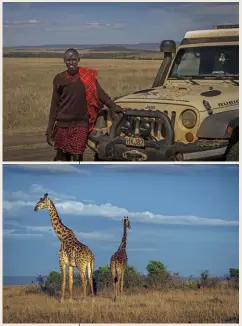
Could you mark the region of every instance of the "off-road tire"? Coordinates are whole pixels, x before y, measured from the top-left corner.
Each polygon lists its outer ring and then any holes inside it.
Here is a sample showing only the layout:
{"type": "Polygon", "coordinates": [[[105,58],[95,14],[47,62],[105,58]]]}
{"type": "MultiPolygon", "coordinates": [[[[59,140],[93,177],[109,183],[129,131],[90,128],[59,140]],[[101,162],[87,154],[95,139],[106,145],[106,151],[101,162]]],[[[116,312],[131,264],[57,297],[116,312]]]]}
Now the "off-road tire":
{"type": "Polygon", "coordinates": [[[95,153],[94,157],[94,161],[103,161],[103,160],[99,158],[97,153],[95,153]]]}
{"type": "Polygon", "coordinates": [[[225,156],[225,160],[228,161],[237,161],[238,163],[239,159],[239,142],[237,142],[233,144],[228,150],[225,156]]]}

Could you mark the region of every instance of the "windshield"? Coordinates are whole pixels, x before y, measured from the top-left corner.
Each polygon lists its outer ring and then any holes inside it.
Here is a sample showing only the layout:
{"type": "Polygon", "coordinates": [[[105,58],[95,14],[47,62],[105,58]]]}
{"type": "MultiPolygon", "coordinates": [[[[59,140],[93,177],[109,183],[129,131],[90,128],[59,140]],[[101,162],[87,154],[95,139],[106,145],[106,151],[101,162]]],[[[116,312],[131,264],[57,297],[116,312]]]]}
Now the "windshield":
{"type": "Polygon", "coordinates": [[[189,77],[200,79],[208,77],[213,77],[224,78],[233,76],[235,77],[239,75],[239,46],[227,46],[214,46],[200,47],[184,48],[179,50],[176,57],[172,68],[170,73],[169,78],[174,79],[189,77]]]}

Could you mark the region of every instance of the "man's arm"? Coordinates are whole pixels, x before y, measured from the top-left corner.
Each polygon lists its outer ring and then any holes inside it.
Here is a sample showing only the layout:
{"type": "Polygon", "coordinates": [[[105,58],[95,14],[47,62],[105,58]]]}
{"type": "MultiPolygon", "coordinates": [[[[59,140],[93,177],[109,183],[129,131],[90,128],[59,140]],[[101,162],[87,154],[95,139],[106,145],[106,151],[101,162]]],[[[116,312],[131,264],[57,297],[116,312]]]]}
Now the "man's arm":
{"type": "Polygon", "coordinates": [[[47,128],[45,134],[50,137],[52,133],[55,122],[57,115],[59,107],[60,96],[58,82],[57,84],[58,79],[56,75],[53,81],[53,89],[51,103],[49,115],[49,119],[47,128]]]}
{"type": "Polygon", "coordinates": [[[107,93],[103,90],[98,81],[96,81],[96,85],[99,99],[101,103],[105,105],[110,109],[116,112],[118,112],[122,111],[122,108],[112,101],[112,100],[107,93]]]}

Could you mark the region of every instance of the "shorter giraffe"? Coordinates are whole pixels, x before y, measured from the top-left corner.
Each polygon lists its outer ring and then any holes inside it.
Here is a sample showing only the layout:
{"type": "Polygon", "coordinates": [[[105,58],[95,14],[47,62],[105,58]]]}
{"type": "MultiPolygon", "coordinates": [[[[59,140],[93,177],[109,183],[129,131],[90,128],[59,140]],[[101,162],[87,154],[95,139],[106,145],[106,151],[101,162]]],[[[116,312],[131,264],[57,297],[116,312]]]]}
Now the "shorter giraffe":
{"type": "Polygon", "coordinates": [[[69,288],[70,300],[72,300],[73,281],[73,277],[74,267],[78,267],[82,281],[83,289],[83,293],[84,299],[86,296],[86,288],[87,284],[86,275],[86,269],[88,273],[88,278],[91,290],[92,297],[94,296],[93,285],[94,261],[95,262],[93,253],[87,246],[77,240],[72,230],[65,226],[60,219],[56,208],[53,202],[48,198],[48,194],[45,194],[44,197],[39,200],[34,209],[36,211],[43,209],[48,209],[53,228],[61,242],[61,246],[59,252],[59,261],[61,273],[62,282],[61,295],[61,303],[64,299],[66,283],[66,265],[69,269],[69,288]]]}
{"type": "Polygon", "coordinates": [[[110,264],[113,282],[114,286],[114,290],[115,294],[114,299],[116,301],[118,295],[122,295],[123,293],[124,279],[124,274],[128,259],[127,258],[126,248],[127,236],[127,228],[131,228],[130,222],[128,218],[129,217],[124,217],[122,221],[123,221],[123,235],[121,243],[117,251],[112,255],[110,264]]]}

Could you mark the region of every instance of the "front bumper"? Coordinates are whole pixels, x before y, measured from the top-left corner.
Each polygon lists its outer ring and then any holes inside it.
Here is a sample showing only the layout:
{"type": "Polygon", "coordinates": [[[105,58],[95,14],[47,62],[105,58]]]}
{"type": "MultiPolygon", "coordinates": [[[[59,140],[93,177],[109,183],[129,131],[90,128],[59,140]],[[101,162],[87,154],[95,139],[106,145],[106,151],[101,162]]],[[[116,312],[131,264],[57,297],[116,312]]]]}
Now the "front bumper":
{"type": "Polygon", "coordinates": [[[180,161],[213,160],[223,156],[227,150],[228,140],[217,140],[209,139],[211,140],[200,139],[191,144],[178,143],[174,143],[174,131],[170,120],[167,115],[161,112],[157,112],[140,110],[128,110],[118,115],[113,124],[109,136],[105,135],[97,137],[93,137],[92,141],[96,143],[97,153],[100,160],[107,161],[180,161]],[[157,117],[162,120],[166,129],[166,138],[160,141],[145,141],[144,147],[139,147],[127,146],[125,139],[116,135],[116,131],[123,118],[124,115],[139,116],[144,116],[157,117]]]}
{"type": "Polygon", "coordinates": [[[98,156],[101,160],[114,161],[196,161],[213,160],[222,157],[226,152],[228,141],[208,140],[210,141],[199,140],[192,144],[185,145],[182,143],[176,143],[172,145],[168,145],[162,142],[155,142],[148,144],[143,148],[131,147],[127,146],[122,138],[117,138],[110,141],[105,141],[100,143],[97,148],[98,150],[98,156]]]}

